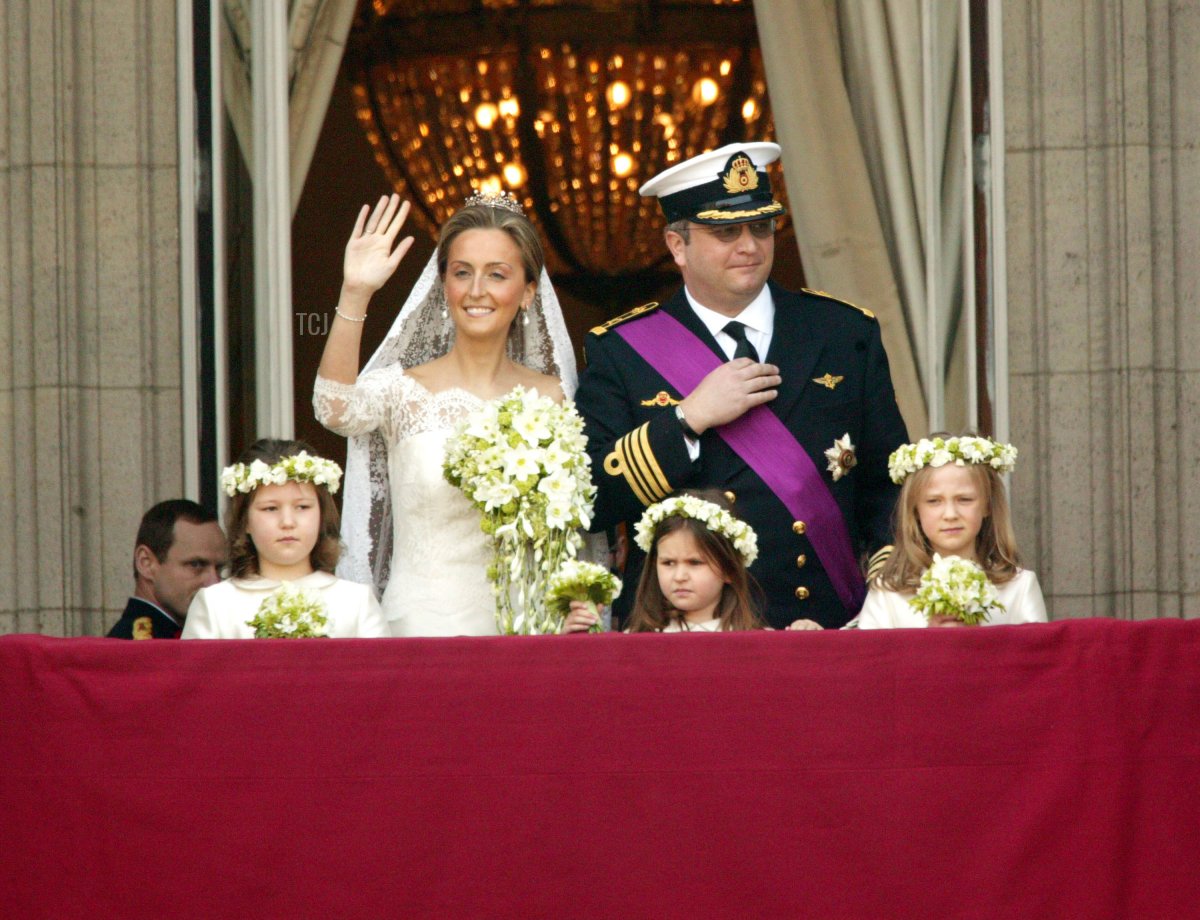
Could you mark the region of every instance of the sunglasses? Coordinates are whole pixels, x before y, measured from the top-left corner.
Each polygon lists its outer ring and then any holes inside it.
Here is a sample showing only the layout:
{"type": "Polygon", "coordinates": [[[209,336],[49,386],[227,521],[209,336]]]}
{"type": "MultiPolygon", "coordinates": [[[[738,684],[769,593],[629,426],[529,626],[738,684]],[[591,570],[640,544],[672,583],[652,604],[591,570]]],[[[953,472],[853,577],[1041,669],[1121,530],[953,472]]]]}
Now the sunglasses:
{"type": "Polygon", "coordinates": [[[743,227],[748,228],[752,236],[757,239],[766,239],[772,237],[776,231],[776,222],[772,219],[744,223],[724,225],[693,225],[696,229],[701,229],[722,243],[731,243],[735,241],[741,236],[743,227]]]}

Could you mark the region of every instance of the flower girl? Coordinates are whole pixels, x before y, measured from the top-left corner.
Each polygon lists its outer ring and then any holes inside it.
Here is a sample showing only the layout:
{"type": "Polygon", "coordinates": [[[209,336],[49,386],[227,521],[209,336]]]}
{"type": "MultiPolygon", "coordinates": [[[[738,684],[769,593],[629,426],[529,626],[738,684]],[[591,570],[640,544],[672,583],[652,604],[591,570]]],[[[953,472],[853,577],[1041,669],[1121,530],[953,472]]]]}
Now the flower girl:
{"type": "Polygon", "coordinates": [[[1004,485],[999,475],[1014,469],[1017,448],[981,437],[933,437],[897,449],[888,460],[891,479],[902,487],[895,509],[895,549],[873,581],[858,620],[859,628],[959,626],[978,621],[984,610],[986,626],[1047,621],[1047,615],[1036,573],[1020,568],[1004,485]],[[959,610],[955,616],[936,612],[939,596],[944,605],[955,606],[949,595],[971,591],[975,610],[959,610]],[[975,586],[962,559],[982,569],[975,586]]]}
{"type": "Polygon", "coordinates": [[[312,455],[303,442],[263,439],[251,446],[234,465],[223,470],[222,486],[231,499],[225,518],[232,578],[195,594],[181,638],[330,637],[381,637],[391,635],[371,587],[337,578],[332,574],[340,552],[338,511],[330,494],[338,489],[342,471],[334,462],[312,455]]]}
{"type": "Polygon", "coordinates": [[[635,529],[637,544],[648,554],[628,625],[628,632],[707,632],[760,629],[766,626],[751,595],[753,583],[747,569],[757,556],[757,537],[752,528],[719,505],[694,494],[680,494],[648,507],[635,529]]]}

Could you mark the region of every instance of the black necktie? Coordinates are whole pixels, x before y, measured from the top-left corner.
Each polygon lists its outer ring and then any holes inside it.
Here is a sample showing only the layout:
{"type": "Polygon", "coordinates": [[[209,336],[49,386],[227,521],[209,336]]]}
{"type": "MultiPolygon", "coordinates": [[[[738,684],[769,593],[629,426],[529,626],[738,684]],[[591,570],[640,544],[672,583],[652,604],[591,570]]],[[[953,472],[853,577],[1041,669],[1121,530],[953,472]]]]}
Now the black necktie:
{"type": "Polygon", "coordinates": [[[736,321],[731,321],[723,328],[723,332],[731,337],[737,343],[734,354],[734,359],[745,357],[749,358],[756,362],[760,360],[754,345],[747,339],[746,327],[743,323],[736,321]]]}

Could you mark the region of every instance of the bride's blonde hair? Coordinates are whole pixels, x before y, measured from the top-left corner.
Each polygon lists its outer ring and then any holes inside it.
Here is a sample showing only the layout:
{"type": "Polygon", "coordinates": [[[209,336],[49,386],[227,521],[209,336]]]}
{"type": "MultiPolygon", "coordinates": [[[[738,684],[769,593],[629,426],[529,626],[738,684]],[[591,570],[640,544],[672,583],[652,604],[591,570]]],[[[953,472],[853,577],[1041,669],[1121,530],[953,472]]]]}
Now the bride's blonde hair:
{"type": "Polygon", "coordinates": [[[544,265],[544,251],[536,230],[528,219],[522,214],[504,207],[479,204],[468,204],[447,220],[440,230],[437,248],[438,277],[445,278],[448,264],[449,251],[454,240],[465,231],[477,229],[495,229],[503,231],[511,238],[520,251],[526,282],[538,282],[544,265]]]}

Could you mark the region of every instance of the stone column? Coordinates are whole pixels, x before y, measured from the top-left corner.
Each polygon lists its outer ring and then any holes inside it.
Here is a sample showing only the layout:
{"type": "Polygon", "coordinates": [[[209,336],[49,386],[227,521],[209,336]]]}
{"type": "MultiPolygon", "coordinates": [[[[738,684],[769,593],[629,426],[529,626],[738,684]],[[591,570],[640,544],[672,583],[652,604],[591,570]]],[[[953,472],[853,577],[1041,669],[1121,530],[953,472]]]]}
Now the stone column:
{"type": "Polygon", "coordinates": [[[0,544],[0,632],[34,632],[52,635],[100,635],[117,615],[132,587],[131,552],[140,514],[154,501],[179,494],[182,484],[180,366],[175,5],[151,0],[5,0],[0,20],[0,291],[0,544]]]}
{"type": "Polygon", "coordinates": [[[1040,573],[1052,618],[1107,616],[1138,619],[1166,616],[1200,616],[1200,544],[1191,525],[1200,516],[1200,302],[1200,43],[1200,3],[1162,0],[1032,0],[1004,5],[1007,219],[1012,435],[1022,452],[1012,485],[1018,535],[1027,562],[1040,573]]]}

